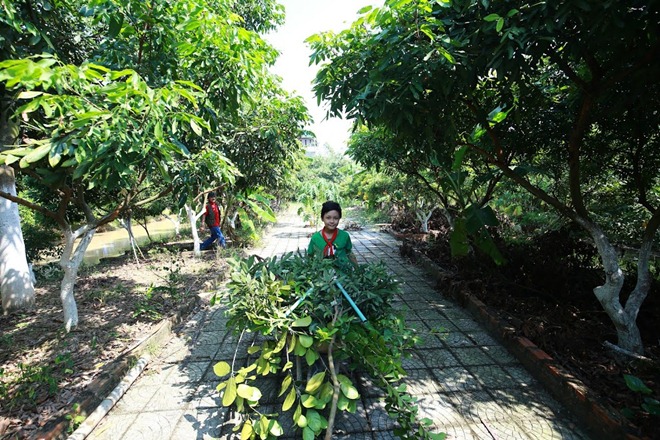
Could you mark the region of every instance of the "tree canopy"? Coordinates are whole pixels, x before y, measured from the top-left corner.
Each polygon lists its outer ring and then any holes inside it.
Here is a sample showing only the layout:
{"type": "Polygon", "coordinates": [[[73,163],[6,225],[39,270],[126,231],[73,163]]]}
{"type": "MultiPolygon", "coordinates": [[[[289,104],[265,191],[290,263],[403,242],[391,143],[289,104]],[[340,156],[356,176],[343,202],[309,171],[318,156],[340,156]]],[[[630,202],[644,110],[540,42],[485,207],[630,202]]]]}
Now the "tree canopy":
{"type": "MultiPolygon", "coordinates": [[[[254,129],[250,124],[260,123],[245,116],[263,108],[259,100],[267,99],[269,113],[281,111],[290,118],[280,120],[277,127],[267,132],[250,157],[266,157],[279,148],[287,153],[271,157],[274,167],[286,168],[286,159],[300,146],[294,141],[308,115],[300,101],[283,93],[276,77],[267,71],[278,53],[257,33],[271,29],[282,21],[282,8],[270,0],[239,2],[231,0],[178,0],[170,2],[146,2],[134,0],[70,0],[29,2],[4,0],[0,24],[7,32],[0,43],[0,80],[3,120],[11,120],[20,141],[0,148],[0,162],[34,178],[51,190],[58,206],[55,210],[4,192],[0,195],[56,219],[71,244],[64,247],[67,258],[83,252],[97,226],[111,221],[134,207],[176,190],[179,200],[194,198],[201,187],[187,188],[187,183],[205,181],[208,185],[233,184],[241,171],[229,157],[237,137],[254,129]],[[82,214],[86,225],[73,232],[71,220],[82,214]],[[82,246],[73,252],[74,239],[83,236],[82,246]]],[[[251,173],[249,185],[259,189],[258,177],[251,173]]],[[[71,263],[71,277],[76,275],[76,257],[71,263]]],[[[67,319],[67,328],[76,321],[67,319]]]]}
{"type": "Polygon", "coordinates": [[[620,345],[639,353],[642,346],[633,323],[648,281],[648,256],[660,222],[660,197],[658,132],[660,113],[648,110],[658,108],[659,90],[657,79],[660,70],[658,1],[565,1],[544,3],[482,0],[400,1],[389,0],[379,9],[364,8],[362,16],[349,28],[337,34],[326,33],[310,37],[313,61],[322,65],[314,83],[318,98],[329,101],[330,114],[344,113],[373,129],[384,126],[400,140],[381,153],[390,157],[410,154],[449,167],[457,151],[467,146],[468,161],[483,160],[566,217],[580,224],[593,238],[603,260],[606,282],[594,292],[618,328],[620,345]],[[638,285],[624,305],[618,296],[624,281],[613,244],[605,233],[614,205],[603,200],[613,200],[637,221],[629,224],[640,248],[638,285]],[[545,175],[554,182],[549,188],[535,185],[534,175],[545,175]]]}

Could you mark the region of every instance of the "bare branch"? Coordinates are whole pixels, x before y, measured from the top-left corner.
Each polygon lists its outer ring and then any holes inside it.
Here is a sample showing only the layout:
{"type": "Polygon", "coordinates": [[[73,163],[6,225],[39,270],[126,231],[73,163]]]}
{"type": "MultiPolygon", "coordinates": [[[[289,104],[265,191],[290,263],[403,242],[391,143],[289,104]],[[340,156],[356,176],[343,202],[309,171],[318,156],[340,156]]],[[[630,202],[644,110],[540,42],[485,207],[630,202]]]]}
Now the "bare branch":
{"type": "Polygon", "coordinates": [[[32,210],[40,213],[44,215],[57,221],[58,219],[57,214],[41,206],[34,203],[28,201],[24,199],[10,194],[0,190],[0,197],[4,198],[18,204],[26,207],[32,210]]]}
{"type": "Polygon", "coordinates": [[[137,207],[150,203],[163,197],[164,197],[169,194],[173,191],[173,187],[170,185],[159,193],[153,196],[135,203],[134,206],[137,207]]]}
{"type": "Polygon", "coordinates": [[[653,362],[652,359],[637,354],[622,348],[608,341],[604,341],[603,344],[605,347],[613,351],[618,354],[622,354],[637,360],[645,362],[653,362]]]}
{"type": "Polygon", "coordinates": [[[578,116],[574,126],[571,131],[568,142],[569,156],[569,185],[572,202],[576,211],[583,217],[588,218],[589,216],[585,206],[581,190],[581,172],[580,151],[584,136],[589,126],[589,120],[594,103],[594,99],[590,94],[586,94],[583,99],[578,116]]]}

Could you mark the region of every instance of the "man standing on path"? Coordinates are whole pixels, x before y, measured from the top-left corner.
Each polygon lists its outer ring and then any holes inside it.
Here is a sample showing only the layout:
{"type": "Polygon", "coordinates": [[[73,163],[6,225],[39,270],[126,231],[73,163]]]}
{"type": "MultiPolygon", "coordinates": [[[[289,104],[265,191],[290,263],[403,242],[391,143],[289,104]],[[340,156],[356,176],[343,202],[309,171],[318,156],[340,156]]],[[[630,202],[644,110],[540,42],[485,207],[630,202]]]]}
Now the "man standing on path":
{"type": "Polygon", "coordinates": [[[219,206],[216,202],[216,193],[211,191],[208,195],[208,201],[205,212],[202,217],[202,224],[205,224],[209,229],[212,235],[200,245],[200,250],[207,250],[215,242],[216,238],[223,249],[226,248],[226,240],[220,228],[220,224],[221,218],[219,206]]]}

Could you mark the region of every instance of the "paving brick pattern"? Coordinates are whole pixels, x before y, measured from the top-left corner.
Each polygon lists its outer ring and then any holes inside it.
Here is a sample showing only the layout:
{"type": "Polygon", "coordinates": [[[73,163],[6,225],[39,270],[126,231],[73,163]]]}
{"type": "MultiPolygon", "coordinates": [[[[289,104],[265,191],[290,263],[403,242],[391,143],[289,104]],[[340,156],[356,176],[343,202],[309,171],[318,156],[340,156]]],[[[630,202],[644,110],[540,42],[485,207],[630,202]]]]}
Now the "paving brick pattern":
{"type": "MultiPolygon", "coordinates": [[[[446,432],[449,439],[567,439],[584,440],[589,439],[565,409],[553,399],[509,353],[459,306],[442,297],[424,271],[400,258],[396,239],[377,230],[351,231],[355,252],[360,263],[383,261],[402,283],[402,292],[394,304],[406,312],[407,322],[423,336],[421,342],[404,364],[409,375],[405,381],[410,392],[419,399],[420,416],[430,418],[437,432],[446,432]]],[[[231,362],[238,344],[248,344],[227,331],[223,308],[205,307],[190,319],[96,428],[88,439],[100,440],[229,439],[239,437],[232,432],[237,420],[235,414],[222,406],[216,388],[218,381],[211,368],[220,360],[231,362]]],[[[393,439],[393,421],[386,413],[377,388],[371,386],[368,379],[360,378],[361,401],[355,414],[342,414],[337,419],[334,439],[393,439]]],[[[306,248],[311,231],[295,216],[285,216],[267,234],[262,248],[254,251],[258,256],[267,257],[306,248]]],[[[264,379],[264,410],[277,411],[277,384],[264,379]]],[[[285,438],[301,438],[292,427],[284,425],[285,438]]]]}

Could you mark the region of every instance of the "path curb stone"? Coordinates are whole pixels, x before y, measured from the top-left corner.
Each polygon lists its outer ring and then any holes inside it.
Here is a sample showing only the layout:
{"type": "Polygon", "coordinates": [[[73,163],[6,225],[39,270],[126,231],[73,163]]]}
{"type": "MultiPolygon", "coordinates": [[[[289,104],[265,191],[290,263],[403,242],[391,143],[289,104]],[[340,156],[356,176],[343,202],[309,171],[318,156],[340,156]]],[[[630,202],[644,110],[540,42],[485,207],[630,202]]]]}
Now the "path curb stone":
{"type": "MultiPolygon", "coordinates": [[[[580,381],[563,368],[549,355],[527,338],[516,335],[515,329],[489,309],[487,305],[470,293],[456,289],[446,293],[471,313],[471,315],[485,327],[521,362],[534,377],[542,383],[552,395],[580,419],[585,429],[595,438],[600,439],[651,440],[647,437],[641,438],[633,434],[634,428],[621,416],[597,402],[598,397],[580,381]]],[[[402,241],[401,250],[402,255],[407,257],[420,266],[439,283],[448,279],[449,273],[441,268],[428,257],[402,241]]],[[[398,239],[402,239],[395,234],[392,234],[398,239]]]]}
{"type": "MultiPolygon", "coordinates": [[[[144,353],[156,347],[162,346],[172,335],[172,329],[190,315],[195,308],[201,303],[201,298],[197,295],[193,295],[189,300],[176,314],[163,320],[150,335],[109,364],[102,373],[97,376],[87,387],[77,401],[71,404],[79,403],[79,408],[77,414],[89,415],[101,404],[117,385],[140,357],[144,353]]],[[[68,435],[67,431],[71,422],[63,415],[45,425],[34,438],[38,440],[53,440],[66,439],[68,435]]]]}

